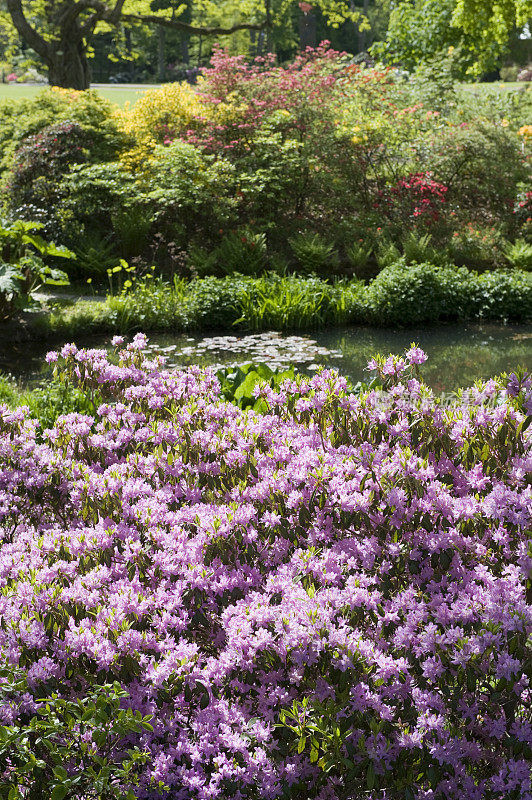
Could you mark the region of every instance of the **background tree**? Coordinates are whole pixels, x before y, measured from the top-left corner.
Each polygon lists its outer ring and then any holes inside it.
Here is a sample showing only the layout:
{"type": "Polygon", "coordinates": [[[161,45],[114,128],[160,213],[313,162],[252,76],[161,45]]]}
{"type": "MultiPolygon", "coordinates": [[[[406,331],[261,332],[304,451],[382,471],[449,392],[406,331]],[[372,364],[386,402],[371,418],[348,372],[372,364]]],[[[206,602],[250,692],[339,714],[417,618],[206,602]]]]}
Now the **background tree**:
{"type": "MultiPolygon", "coordinates": [[[[65,0],[6,0],[7,9],[15,28],[22,40],[40,56],[48,70],[49,82],[53,85],[78,89],[88,88],[90,81],[88,49],[97,31],[106,28],[117,29],[124,25],[146,24],[180,31],[187,35],[210,36],[225,36],[245,30],[258,32],[265,31],[267,49],[271,48],[276,16],[283,16],[288,8],[294,6],[296,0],[227,0],[221,3],[210,0],[197,0],[194,4],[194,14],[199,14],[204,21],[201,25],[185,21],[190,9],[188,2],[161,4],[154,9],[149,0],[65,0]],[[220,16],[233,19],[230,23],[216,23],[220,16]]],[[[319,8],[332,26],[337,26],[347,19],[364,24],[362,12],[353,9],[349,0],[316,0],[314,7],[319,8]]]]}
{"type": "Polygon", "coordinates": [[[124,23],[148,23],[196,34],[227,35],[237,30],[248,28],[263,29],[265,21],[254,23],[244,20],[229,28],[211,27],[199,28],[180,19],[181,14],[186,11],[186,3],[181,3],[178,10],[173,9],[169,16],[164,10],[152,13],[148,2],[128,0],[115,0],[111,4],[100,0],[6,0],[8,12],[19,35],[41,58],[47,68],[50,84],[75,89],[85,89],[89,87],[90,79],[87,50],[99,26],[106,25],[115,28],[124,23]]]}
{"type": "Polygon", "coordinates": [[[456,51],[456,64],[458,76],[468,74],[477,76],[497,66],[508,47],[512,34],[521,29],[532,18],[532,0],[505,0],[498,3],[491,0],[400,0],[391,10],[389,24],[385,39],[373,48],[374,54],[392,63],[399,63],[407,69],[412,70],[419,64],[446,54],[452,46],[456,51]]]}

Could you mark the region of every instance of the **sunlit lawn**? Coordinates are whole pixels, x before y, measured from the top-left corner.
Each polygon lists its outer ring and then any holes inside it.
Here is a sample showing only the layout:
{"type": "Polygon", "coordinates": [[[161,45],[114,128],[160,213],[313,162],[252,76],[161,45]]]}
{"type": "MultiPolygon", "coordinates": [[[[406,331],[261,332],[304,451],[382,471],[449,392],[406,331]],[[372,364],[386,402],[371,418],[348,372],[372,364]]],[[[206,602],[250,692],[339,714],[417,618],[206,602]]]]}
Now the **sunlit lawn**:
{"type": "MultiPolygon", "coordinates": [[[[148,89],[154,87],[151,85],[146,85],[142,87],[136,86],[129,87],[121,85],[117,86],[109,85],[104,87],[98,86],[97,91],[105,97],[120,106],[124,106],[127,101],[134,103],[136,99],[148,89]]],[[[0,99],[18,99],[27,97],[30,98],[35,96],[46,85],[14,84],[0,84],[0,99]]]]}
{"type": "MultiPolygon", "coordinates": [[[[128,101],[132,103],[143,93],[154,86],[146,84],[142,86],[136,85],[130,87],[122,85],[115,86],[111,84],[105,85],[98,84],[94,87],[105,97],[122,107],[128,101]]],[[[499,91],[508,91],[525,90],[530,85],[523,82],[495,82],[493,83],[471,84],[461,84],[464,90],[474,93],[485,93],[499,91]]],[[[0,84],[0,99],[9,98],[16,99],[35,96],[43,87],[42,85],[18,84],[0,84]]]]}

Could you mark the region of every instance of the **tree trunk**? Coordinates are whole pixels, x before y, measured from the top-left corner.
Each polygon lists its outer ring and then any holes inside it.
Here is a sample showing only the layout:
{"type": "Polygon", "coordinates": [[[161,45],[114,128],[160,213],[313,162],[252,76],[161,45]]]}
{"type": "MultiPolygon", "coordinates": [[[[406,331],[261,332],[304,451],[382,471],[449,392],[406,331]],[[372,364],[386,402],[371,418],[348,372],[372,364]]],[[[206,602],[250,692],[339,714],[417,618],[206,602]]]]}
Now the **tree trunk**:
{"type": "Polygon", "coordinates": [[[90,86],[90,70],[83,40],[70,39],[70,42],[64,39],[62,44],[63,49],[56,50],[48,64],[48,79],[49,85],[80,90],[87,90],[90,86]]]}
{"type": "MultiPolygon", "coordinates": [[[[364,52],[367,46],[366,31],[358,29],[358,48],[359,52],[364,52]]],[[[369,6],[369,0],[364,0],[363,5],[363,13],[367,18],[369,6]]]]}
{"type": "Polygon", "coordinates": [[[159,26],[158,31],[158,79],[161,83],[165,80],[166,76],[166,67],[165,44],[165,29],[161,26],[159,26]]]}
{"type": "Polygon", "coordinates": [[[317,24],[316,13],[312,10],[300,14],[299,23],[300,50],[303,51],[308,47],[315,48],[317,43],[317,24]]]}
{"type": "Polygon", "coordinates": [[[271,53],[273,49],[272,25],[271,8],[271,0],[265,0],[265,9],[266,31],[266,52],[271,53]]]}

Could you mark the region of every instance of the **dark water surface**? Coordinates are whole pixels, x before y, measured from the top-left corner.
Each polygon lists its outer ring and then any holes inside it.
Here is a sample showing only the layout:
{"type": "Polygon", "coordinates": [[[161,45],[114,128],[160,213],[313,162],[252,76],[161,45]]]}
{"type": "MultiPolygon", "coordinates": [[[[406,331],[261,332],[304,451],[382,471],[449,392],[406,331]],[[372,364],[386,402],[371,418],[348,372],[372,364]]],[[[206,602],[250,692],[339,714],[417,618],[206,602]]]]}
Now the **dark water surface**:
{"type": "MultiPolygon", "coordinates": [[[[485,379],[504,371],[512,371],[521,365],[532,372],[532,325],[469,324],[398,330],[355,327],[338,328],[301,335],[266,333],[250,335],[178,336],[154,334],[149,337],[149,350],[167,355],[169,367],[175,367],[195,363],[206,365],[245,363],[251,361],[264,361],[271,366],[293,363],[301,370],[311,373],[321,365],[336,368],[355,382],[369,377],[365,369],[368,359],[377,353],[400,353],[414,341],[430,356],[422,369],[425,379],[436,391],[449,390],[469,385],[478,378],[485,379]]],[[[33,342],[0,345],[0,372],[10,374],[26,384],[46,379],[47,371],[44,364],[44,356],[49,349],[59,349],[57,344],[33,342]]],[[[89,339],[77,338],[77,345],[89,347],[107,347],[111,337],[93,337],[89,339]]]]}

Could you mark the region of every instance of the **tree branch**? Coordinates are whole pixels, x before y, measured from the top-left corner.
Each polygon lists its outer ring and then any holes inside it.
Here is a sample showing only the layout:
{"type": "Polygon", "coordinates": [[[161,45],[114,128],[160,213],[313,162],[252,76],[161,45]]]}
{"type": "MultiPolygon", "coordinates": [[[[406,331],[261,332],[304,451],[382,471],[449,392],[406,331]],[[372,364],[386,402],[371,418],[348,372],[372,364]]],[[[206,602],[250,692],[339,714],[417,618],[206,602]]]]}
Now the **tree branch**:
{"type": "Polygon", "coordinates": [[[50,62],[52,55],[50,45],[46,41],[28,22],[24,14],[21,0],[7,0],[7,9],[11,17],[13,24],[17,31],[24,41],[48,63],[50,62]]]}
{"type": "MultiPolygon", "coordinates": [[[[258,23],[240,23],[229,28],[217,27],[199,27],[183,22],[153,15],[148,15],[122,14],[120,19],[124,21],[135,22],[142,22],[154,24],[186,32],[190,35],[198,35],[202,36],[215,35],[230,35],[241,30],[254,30],[258,31],[263,30],[266,26],[266,22],[258,23]]],[[[103,17],[104,21],[109,21],[108,17],[103,17]]]]}

